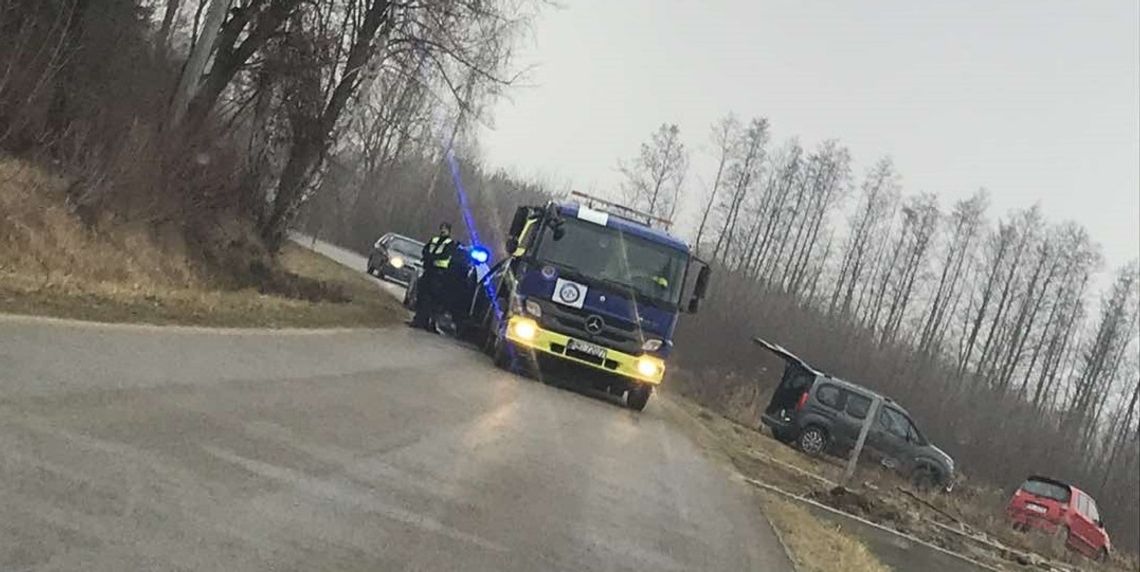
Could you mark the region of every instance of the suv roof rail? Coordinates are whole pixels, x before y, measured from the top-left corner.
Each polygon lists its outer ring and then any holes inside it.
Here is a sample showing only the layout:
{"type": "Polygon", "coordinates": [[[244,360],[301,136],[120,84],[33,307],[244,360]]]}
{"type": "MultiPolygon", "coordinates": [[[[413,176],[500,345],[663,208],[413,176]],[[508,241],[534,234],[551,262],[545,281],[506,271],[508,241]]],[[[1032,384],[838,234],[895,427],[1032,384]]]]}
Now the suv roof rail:
{"type": "Polygon", "coordinates": [[[587,206],[591,208],[640,222],[650,227],[655,223],[660,224],[666,231],[674,224],[668,219],[624,205],[597,197],[578,191],[570,191],[570,197],[579,199],[587,206]]]}

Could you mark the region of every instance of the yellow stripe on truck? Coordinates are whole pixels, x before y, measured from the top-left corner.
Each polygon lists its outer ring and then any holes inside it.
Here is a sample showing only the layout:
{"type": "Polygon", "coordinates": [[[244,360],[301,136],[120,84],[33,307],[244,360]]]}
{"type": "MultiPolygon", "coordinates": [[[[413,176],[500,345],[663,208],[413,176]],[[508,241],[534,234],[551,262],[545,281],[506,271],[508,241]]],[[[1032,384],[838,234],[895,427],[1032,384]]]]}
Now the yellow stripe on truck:
{"type": "Polygon", "coordinates": [[[606,360],[611,360],[617,363],[617,367],[613,369],[566,355],[551,346],[566,347],[571,337],[541,328],[533,319],[520,316],[511,316],[508,321],[506,338],[514,344],[535,350],[595,369],[656,385],[662,382],[665,367],[662,359],[652,356],[636,356],[607,348],[606,360]]]}

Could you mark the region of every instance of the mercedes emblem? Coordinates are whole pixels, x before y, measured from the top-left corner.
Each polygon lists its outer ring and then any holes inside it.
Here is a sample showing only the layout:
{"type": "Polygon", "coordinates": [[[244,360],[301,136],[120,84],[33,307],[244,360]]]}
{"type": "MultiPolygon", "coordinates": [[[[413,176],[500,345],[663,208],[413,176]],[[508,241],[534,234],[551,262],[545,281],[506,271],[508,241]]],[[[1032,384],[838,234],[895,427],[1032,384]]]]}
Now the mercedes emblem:
{"type": "Polygon", "coordinates": [[[585,320],[585,329],[592,334],[598,334],[603,330],[605,323],[601,316],[591,315],[585,320]]]}

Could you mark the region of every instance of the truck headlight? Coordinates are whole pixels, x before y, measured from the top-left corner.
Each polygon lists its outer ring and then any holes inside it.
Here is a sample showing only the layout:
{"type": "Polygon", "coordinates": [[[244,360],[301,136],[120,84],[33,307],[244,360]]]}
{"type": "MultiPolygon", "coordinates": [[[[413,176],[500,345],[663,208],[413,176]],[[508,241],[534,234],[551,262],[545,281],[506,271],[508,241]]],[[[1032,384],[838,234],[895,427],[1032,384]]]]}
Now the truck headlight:
{"type": "Polygon", "coordinates": [[[524,305],[526,313],[536,318],[541,318],[542,314],[542,308],[540,304],[536,301],[528,299],[526,300],[524,305]]]}
{"type": "Polygon", "coordinates": [[[399,269],[403,267],[405,263],[404,259],[399,256],[392,256],[389,261],[389,265],[394,268],[399,269]]]}
{"type": "Polygon", "coordinates": [[[661,360],[652,356],[644,355],[638,358],[636,365],[638,373],[645,377],[656,377],[663,374],[664,364],[661,360]]]}
{"type": "Polygon", "coordinates": [[[534,320],[526,318],[522,318],[513,320],[511,326],[515,335],[519,338],[526,341],[533,340],[537,335],[538,329],[537,324],[534,320]]]}
{"type": "Polygon", "coordinates": [[[641,349],[644,351],[656,351],[660,349],[663,345],[663,341],[659,339],[649,339],[644,342],[641,349]]]}

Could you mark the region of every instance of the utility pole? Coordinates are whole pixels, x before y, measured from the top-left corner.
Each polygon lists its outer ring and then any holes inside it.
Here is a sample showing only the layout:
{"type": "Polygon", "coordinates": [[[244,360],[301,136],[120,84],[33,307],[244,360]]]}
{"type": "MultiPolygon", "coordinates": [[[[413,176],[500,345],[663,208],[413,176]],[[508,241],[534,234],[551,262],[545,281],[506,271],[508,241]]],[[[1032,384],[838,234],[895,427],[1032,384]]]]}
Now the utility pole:
{"type": "Polygon", "coordinates": [[[172,102],[171,116],[173,126],[181,122],[191,100],[197,91],[200,79],[203,75],[215,42],[232,0],[211,0],[202,30],[189,56],[183,71],[172,102]]]}
{"type": "Polygon", "coordinates": [[[875,421],[882,402],[882,397],[875,396],[870,406],[862,426],[856,443],[849,457],[843,479],[845,486],[850,480],[854,474],[858,460],[865,444],[866,439],[871,427],[875,421]]]}

